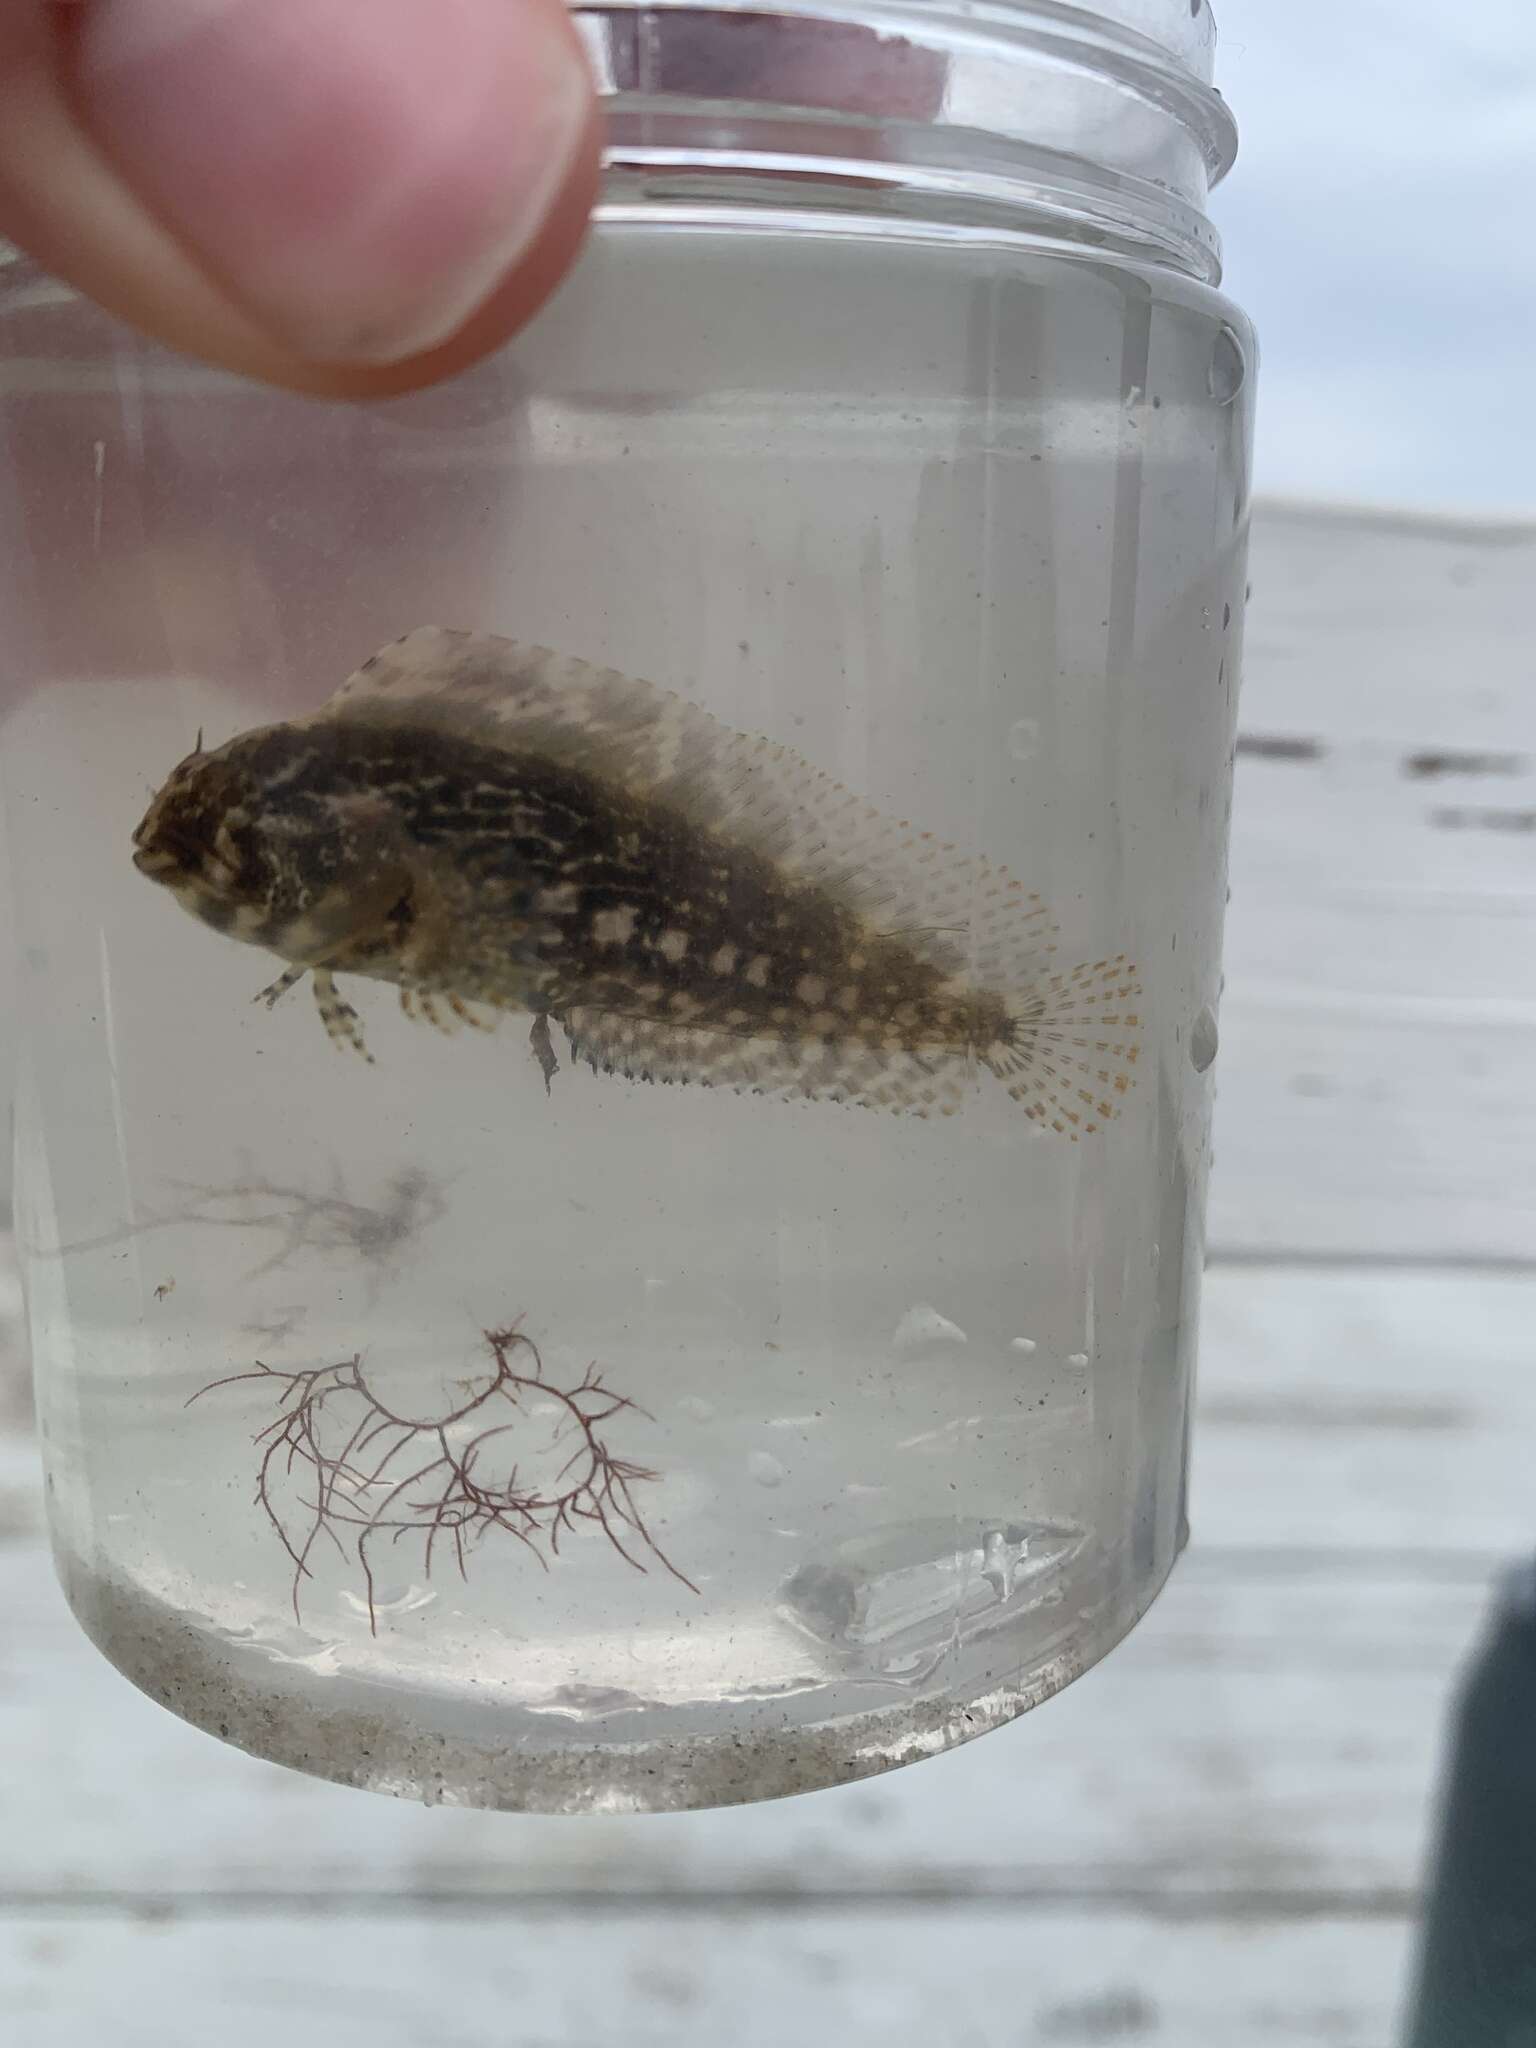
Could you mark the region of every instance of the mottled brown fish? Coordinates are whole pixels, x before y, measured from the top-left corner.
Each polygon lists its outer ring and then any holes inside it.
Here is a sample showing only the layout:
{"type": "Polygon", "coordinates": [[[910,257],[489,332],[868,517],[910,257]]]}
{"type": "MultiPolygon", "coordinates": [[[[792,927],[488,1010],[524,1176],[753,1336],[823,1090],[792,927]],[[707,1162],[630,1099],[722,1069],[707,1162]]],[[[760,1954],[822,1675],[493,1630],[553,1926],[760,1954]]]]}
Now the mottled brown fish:
{"type": "Polygon", "coordinates": [[[1073,1138],[1099,1129],[1129,1084],[1139,1048],[1138,982],[1125,956],[1055,969],[1055,928],[1043,904],[1004,872],[878,813],[786,747],[732,731],[682,698],[635,679],[493,636],[425,627],[379,652],[312,717],[253,730],[177,766],[135,833],[135,864],[205,923],[288,962],[268,1002],[309,973],[328,1032],[364,1052],[358,1017],[334,986],[338,972],[396,983],[408,1013],[449,1028],[475,1004],[533,1015],[533,1043],[547,1080],[556,1069],[548,1020],[559,1023],[577,1061],[632,1078],[837,1100],[922,1115],[955,1111],[983,1068],[1035,1119],[1073,1138]]]}

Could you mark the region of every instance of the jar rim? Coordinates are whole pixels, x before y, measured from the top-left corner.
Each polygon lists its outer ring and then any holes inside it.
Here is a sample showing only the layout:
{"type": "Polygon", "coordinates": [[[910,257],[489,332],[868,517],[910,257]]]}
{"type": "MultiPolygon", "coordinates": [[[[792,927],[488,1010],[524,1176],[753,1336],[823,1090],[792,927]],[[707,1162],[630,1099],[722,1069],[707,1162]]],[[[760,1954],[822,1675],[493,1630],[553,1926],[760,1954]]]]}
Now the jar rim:
{"type": "Polygon", "coordinates": [[[1116,169],[1113,154],[1095,159],[1117,107],[1139,107],[1160,116],[1198,165],[1198,192],[1188,176],[1154,180],[1199,205],[1230,168],[1238,150],[1233,113],[1212,81],[1216,38],[1209,0],[1098,0],[1092,8],[1063,0],[568,0],[605,96],[628,93],[800,106],[872,119],[911,117],[910,107],[881,103],[890,69],[876,58],[863,78],[856,64],[818,64],[808,90],[803,68],[795,87],[795,66],[778,63],[767,37],[862,35],[867,47],[942,58],[948,76],[920,117],[936,125],[966,125],[956,103],[972,98],[965,88],[990,68],[992,78],[979,97],[993,117],[968,124],[1026,141],[1037,108],[1041,75],[1074,73],[1100,90],[1100,100],[1083,126],[1094,134],[1083,155],[1116,169]],[[705,38],[709,22],[737,27],[730,46],[705,38]]]}
{"type": "Polygon", "coordinates": [[[1177,0],[1191,28],[1186,61],[1144,31],[1170,27],[1172,0],[1110,0],[1091,9],[1062,0],[570,0],[607,111],[609,172],[644,179],[660,195],[752,177],[778,203],[792,180],[817,203],[837,204],[836,193],[955,226],[1028,224],[1052,238],[1139,254],[1216,284],[1221,273],[1219,240],[1206,212],[1207,195],[1236,155],[1236,125],[1208,79],[1215,39],[1206,1],[1177,0]]]}
{"type": "Polygon", "coordinates": [[[994,0],[1001,12],[1021,11],[1089,22],[1100,28],[1119,31],[1136,40],[1154,45],[1199,82],[1209,85],[1213,77],[1218,31],[1211,0],[1094,0],[1092,5],[1076,5],[1070,0],[994,0]]]}

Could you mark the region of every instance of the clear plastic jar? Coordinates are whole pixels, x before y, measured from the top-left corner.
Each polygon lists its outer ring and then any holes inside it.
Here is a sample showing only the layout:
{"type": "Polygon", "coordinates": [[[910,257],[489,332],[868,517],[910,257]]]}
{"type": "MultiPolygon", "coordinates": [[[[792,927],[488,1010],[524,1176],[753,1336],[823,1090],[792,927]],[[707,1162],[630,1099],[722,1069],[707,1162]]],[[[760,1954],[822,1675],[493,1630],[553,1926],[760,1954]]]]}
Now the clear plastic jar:
{"type": "MultiPolygon", "coordinates": [[[[249,386],[159,351],[15,259],[3,269],[4,797],[21,936],[17,1202],[59,1570],[80,1623],[132,1681],[190,1721],[254,1752],[330,1778],[423,1798],[572,1812],[701,1806],[811,1789],[928,1755],[1032,1707],[1101,1656],[1150,1604],[1185,1538],[1185,1477],[1246,533],[1252,334],[1222,297],[1204,198],[1233,153],[1203,0],[846,9],[821,1],[774,12],[610,5],[581,17],[610,106],[610,165],[600,218],[576,273],[516,345],[453,384],[386,404],[327,405],[249,386]],[[427,625],[511,638],[644,679],[634,754],[562,755],[592,806],[627,775],[644,918],[620,895],[576,947],[559,884],[539,900],[565,981],[493,1030],[432,1028],[490,985],[456,966],[501,930],[463,895],[402,1016],[387,905],[361,972],[337,967],[373,1061],[331,1047],[302,986],[269,1009],[250,1000],[292,957],[226,908],[212,929],[156,884],[218,855],[140,822],[182,757],[314,712],[380,647],[427,625]],[[646,721],[676,691],[712,809],[646,721]],[[666,1008],[706,962],[739,1007],[666,1008]],[[699,851],[741,929],[701,922],[699,851]],[[821,774],[859,799],[834,815],[821,774]]],[[[420,734],[418,783],[377,800],[417,868],[420,787],[449,776],[454,887],[487,855],[455,835],[472,801],[420,734]]],[[[241,828],[303,839],[279,733],[241,828]]],[[[502,654],[527,681],[590,707],[589,672],[502,654]]],[[[413,640],[406,660],[441,707],[443,664],[463,642],[413,640]]],[[[355,779],[355,729],[330,721],[326,773],[355,779]]],[[[533,771],[504,746],[491,781],[533,771]]]]}

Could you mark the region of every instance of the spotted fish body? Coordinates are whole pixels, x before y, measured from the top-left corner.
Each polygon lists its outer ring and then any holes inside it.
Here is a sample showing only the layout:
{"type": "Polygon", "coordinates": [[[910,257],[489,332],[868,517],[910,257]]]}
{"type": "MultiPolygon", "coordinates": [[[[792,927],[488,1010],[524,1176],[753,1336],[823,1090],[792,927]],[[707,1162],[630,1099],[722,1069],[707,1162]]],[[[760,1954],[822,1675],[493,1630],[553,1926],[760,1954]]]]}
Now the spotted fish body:
{"type": "Polygon", "coordinates": [[[838,1100],[921,1115],[954,1111],[987,1068],[1031,1117],[1076,1138],[1102,1126],[1129,1084],[1139,1043],[1136,974],[1123,956],[1056,970],[1054,926],[1043,904],[1003,872],[876,812],[788,749],[730,730],[681,698],[629,677],[496,637],[425,628],[379,652],[313,717],[254,730],[178,766],[136,832],[136,863],[205,923],[287,961],[272,997],[310,972],[327,1029],[363,1049],[356,1015],[334,986],[337,973],[394,982],[413,1015],[477,1021],[469,1005],[530,1013],[546,1080],[555,1069],[548,1020],[561,1026],[575,1060],[633,1078],[838,1100]]]}

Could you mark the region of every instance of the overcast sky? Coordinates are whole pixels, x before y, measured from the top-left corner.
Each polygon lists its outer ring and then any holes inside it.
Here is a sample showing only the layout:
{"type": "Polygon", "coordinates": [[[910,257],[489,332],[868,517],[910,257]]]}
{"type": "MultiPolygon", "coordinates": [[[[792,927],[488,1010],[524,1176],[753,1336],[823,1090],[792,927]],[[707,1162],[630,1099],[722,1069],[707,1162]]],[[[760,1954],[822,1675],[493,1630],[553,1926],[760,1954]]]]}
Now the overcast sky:
{"type": "Polygon", "coordinates": [[[1227,249],[1226,287],[1258,322],[1261,346],[1257,480],[1261,489],[1295,496],[1536,515],[1536,0],[1214,0],[1221,37],[1217,77],[1243,132],[1239,163],[1212,203],[1227,249]]]}

